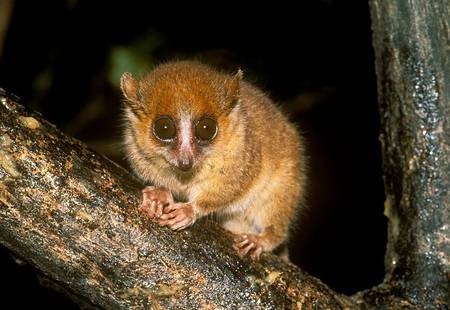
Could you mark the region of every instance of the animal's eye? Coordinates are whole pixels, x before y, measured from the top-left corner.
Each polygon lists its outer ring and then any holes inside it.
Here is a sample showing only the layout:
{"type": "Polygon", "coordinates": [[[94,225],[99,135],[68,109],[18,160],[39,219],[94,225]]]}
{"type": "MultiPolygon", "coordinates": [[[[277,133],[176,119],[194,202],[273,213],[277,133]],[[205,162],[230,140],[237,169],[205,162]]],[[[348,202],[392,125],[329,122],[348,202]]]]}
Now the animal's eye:
{"type": "Polygon", "coordinates": [[[174,121],[171,118],[164,116],[155,121],[153,125],[153,132],[156,137],[161,140],[165,141],[169,141],[173,139],[176,135],[176,129],[174,121]]]}
{"type": "Polygon", "coordinates": [[[216,121],[210,118],[204,118],[200,120],[199,120],[195,126],[195,134],[196,138],[202,141],[209,141],[215,138],[216,134],[217,134],[218,128],[216,121]]]}

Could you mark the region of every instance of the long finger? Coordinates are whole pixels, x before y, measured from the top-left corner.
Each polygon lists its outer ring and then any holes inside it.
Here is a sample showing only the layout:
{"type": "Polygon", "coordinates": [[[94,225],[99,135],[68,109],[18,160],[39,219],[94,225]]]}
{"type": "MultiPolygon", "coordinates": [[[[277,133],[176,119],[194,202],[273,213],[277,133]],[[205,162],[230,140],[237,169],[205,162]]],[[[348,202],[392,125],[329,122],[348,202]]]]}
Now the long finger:
{"type": "Polygon", "coordinates": [[[189,226],[190,224],[190,220],[187,218],[177,223],[171,227],[172,230],[176,230],[178,231],[183,229],[189,226]]]}
{"type": "Polygon", "coordinates": [[[160,216],[160,219],[163,220],[169,220],[174,218],[177,214],[176,212],[172,212],[170,213],[165,213],[160,216]]]}
{"type": "Polygon", "coordinates": [[[182,204],[170,204],[164,208],[164,213],[169,213],[175,210],[177,210],[181,208],[182,206],[182,204]]]}
{"type": "Polygon", "coordinates": [[[260,246],[258,246],[252,253],[250,256],[253,261],[258,260],[263,251],[263,248],[260,246]]]}
{"type": "Polygon", "coordinates": [[[236,244],[238,248],[242,248],[243,247],[249,243],[250,243],[250,240],[247,238],[242,241],[237,243],[236,244]]]}
{"type": "Polygon", "coordinates": [[[163,207],[164,207],[162,203],[157,203],[156,206],[155,210],[156,216],[156,218],[160,218],[163,213],[163,207]]]}
{"type": "Polygon", "coordinates": [[[243,257],[244,256],[253,248],[255,247],[255,245],[252,241],[252,243],[249,243],[246,247],[242,248],[238,251],[239,256],[243,257]]]}
{"type": "Polygon", "coordinates": [[[174,204],[174,200],[173,196],[171,192],[170,191],[168,197],[167,201],[170,205],[174,204]]]}
{"type": "Polygon", "coordinates": [[[155,215],[154,212],[151,207],[147,204],[142,204],[140,207],[140,211],[141,211],[146,214],[145,215],[151,219],[153,219],[155,215]]]}
{"type": "Polygon", "coordinates": [[[182,214],[180,213],[181,214],[176,214],[176,216],[171,219],[167,221],[167,225],[171,227],[172,227],[177,223],[184,220],[185,219],[187,218],[182,214]]]}
{"type": "Polygon", "coordinates": [[[240,235],[241,234],[237,235],[234,235],[233,238],[234,242],[237,243],[238,243],[244,240],[244,239],[248,239],[247,236],[248,235],[243,234],[245,235],[240,235]]]}

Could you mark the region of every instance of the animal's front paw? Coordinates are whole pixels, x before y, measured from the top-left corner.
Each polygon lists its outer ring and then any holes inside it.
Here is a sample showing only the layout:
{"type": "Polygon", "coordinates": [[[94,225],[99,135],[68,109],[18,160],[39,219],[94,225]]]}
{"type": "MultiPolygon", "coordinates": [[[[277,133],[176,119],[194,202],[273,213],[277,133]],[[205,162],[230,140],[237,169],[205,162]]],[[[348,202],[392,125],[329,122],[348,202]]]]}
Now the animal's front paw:
{"type": "Polygon", "coordinates": [[[148,186],[142,190],[143,196],[143,200],[141,205],[141,209],[150,219],[155,220],[159,219],[164,212],[164,208],[174,203],[174,200],[172,194],[168,189],[162,187],[148,186]]]}
{"type": "Polygon", "coordinates": [[[181,230],[193,224],[196,220],[196,216],[194,208],[192,203],[175,203],[168,206],[164,208],[164,214],[160,217],[158,221],[159,225],[163,226],[167,226],[173,230],[181,230]]]}
{"type": "Polygon", "coordinates": [[[234,243],[233,247],[237,252],[240,257],[244,257],[248,254],[252,260],[258,260],[261,254],[265,251],[267,251],[268,246],[267,242],[264,238],[257,235],[251,234],[239,234],[234,236],[234,243]]]}

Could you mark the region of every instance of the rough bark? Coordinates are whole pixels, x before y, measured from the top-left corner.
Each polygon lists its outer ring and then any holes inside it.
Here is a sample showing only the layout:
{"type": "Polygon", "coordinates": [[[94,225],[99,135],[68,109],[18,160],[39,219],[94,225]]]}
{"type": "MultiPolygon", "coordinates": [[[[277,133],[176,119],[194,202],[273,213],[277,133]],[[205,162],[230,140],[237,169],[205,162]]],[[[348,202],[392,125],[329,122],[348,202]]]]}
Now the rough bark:
{"type": "Polygon", "coordinates": [[[365,299],[371,299],[374,305],[383,306],[387,300],[394,298],[407,307],[415,306],[422,309],[447,308],[449,303],[450,247],[449,224],[449,179],[450,173],[449,156],[450,84],[450,61],[449,36],[450,2],[446,0],[371,0],[370,4],[372,23],[382,132],[380,138],[382,145],[386,197],[385,212],[390,221],[386,260],[386,278],[383,286],[364,295],[365,299]]]}
{"type": "Polygon", "coordinates": [[[88,149],[81,143],[66,136],[38,115],[30,112],[0,92],[0,243],[41,272],[57,288],[82,305],[110,309],[148,308],[179,309],[289,309],[293,308],[316,309],[333,309],[354,308],[355,304],[348,298],[333,292],[318,280],[306,274],[293,265],[285,263],[273,255],[265,255],[258,264],[237,257],[231,246],[230,235],[213,222],[203,221],[186,230],[177,233],[153,224],[138,211],[141,184],[126,171],[102,156],[88,149]]]}

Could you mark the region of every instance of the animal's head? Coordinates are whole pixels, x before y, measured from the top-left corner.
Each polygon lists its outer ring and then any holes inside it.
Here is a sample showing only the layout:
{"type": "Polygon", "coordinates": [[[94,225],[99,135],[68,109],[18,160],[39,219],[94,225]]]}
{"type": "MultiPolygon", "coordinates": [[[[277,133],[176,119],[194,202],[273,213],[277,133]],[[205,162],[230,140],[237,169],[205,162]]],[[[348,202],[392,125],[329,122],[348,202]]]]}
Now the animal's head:
{"type": "Polygon", "coordinates": [[[235,126],[229,116],[238,103],[240,84],[243,73],[239,70],[234,76],[221,73],[197,62],[185,61],[162,64],[140,79],[135,79],[130,73],[124,73],[121,79],[121,88],[126,100],[125,113],[129,128],[133,136],[136,151],[142,159],[167,164],[174,168],[178,173],[189,173],[196,169],[201,163],[204,158],[218,147],[226,148],[225,142],[235,126]]]}

